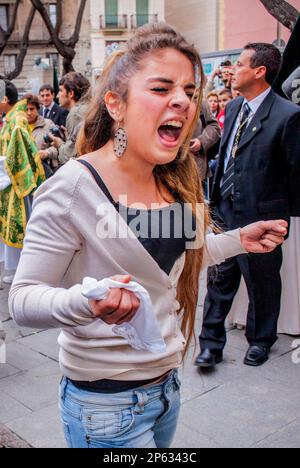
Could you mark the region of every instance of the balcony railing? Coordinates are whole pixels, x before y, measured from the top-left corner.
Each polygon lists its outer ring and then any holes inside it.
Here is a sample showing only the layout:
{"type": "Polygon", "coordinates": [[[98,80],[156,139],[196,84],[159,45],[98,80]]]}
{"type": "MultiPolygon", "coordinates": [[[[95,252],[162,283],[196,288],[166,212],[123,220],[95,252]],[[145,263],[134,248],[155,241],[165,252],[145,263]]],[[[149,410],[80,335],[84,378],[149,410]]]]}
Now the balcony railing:
{"type": "Polygon", "coordinates": [[[101,15],[100,18],[100,29],[103,30],[119,31],[128,29],[128,20],[127,15],[101,15]]]}
{"type": "Polygon", "coordinates": [[[143,14],[145,15],[139,14],[141,15],[131,15],[131,19],[130,23],[131,25],[131,29],[135,29],[148,23],[152,24],[158,22],[158,14],[143,14]]]}

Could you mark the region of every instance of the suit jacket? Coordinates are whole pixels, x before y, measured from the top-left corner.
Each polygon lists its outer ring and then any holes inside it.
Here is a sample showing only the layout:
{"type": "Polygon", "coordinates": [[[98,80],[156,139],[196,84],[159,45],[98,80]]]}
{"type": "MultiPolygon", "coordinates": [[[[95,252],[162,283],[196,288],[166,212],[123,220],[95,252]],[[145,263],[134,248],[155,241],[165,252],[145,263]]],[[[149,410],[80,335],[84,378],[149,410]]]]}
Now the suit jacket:
{"type": "MultiPolygon", "coordinates": [[[[68,115],[69,111],[68,110],[61,107],[56,103],[55,102],[47,118],[51,120],[55,124],[59,126],[64,125],[62,126],[66,126],[66,119],[68,115]]],[[[39,114],[43,116],[43,106],[40,110],[39,114]]]]}
{"type": "MultiPolygon", "coordinates": [[[[300,108],[277,95],[272,90],[261,105],[242,136],[235,160],[233,211],[232,223],[227,227],[231,228],[245,225],[256,221],[282,218],[288,221],[291,216],[300,216],[300,108]]],[[[240,97],[229,103],[226,109],[225,125],[220,147],[219,160],[214,179],[212,190],[212,205],[217,205],[221,202],[220,185],[224,172],[224,162],[229,138],[244,99],[240,97]]]]}
{"type": "Polygon", "coordinates": [[[217,120],[213,115],[206,100],[202,102],[202,111],[201,116],[199,119],[192,138],[198,138],[201,143],[201,147],[200,151],[195,154],[198,165],[202,179],[204,179],[208,174],[208,166],[209,156],[208,152],[214,145],[219,144],[221,135],[221,130],[219,124],[217,120]]]}

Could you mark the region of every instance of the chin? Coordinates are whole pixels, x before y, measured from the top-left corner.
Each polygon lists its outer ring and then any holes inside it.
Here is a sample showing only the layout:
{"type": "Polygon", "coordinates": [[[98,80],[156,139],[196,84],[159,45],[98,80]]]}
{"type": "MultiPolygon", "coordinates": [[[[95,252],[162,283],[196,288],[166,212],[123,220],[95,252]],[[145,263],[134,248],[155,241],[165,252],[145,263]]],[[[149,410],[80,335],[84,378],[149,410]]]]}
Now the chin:
{"type": "Polygon", "coordinates": [[[163,152],[159,155],[155,156],[154,161],[153,161],[155,165],[164,165],[168,164],[172,162],[176,159],[178,152],[178,151],[174,152],[163,152]]]}

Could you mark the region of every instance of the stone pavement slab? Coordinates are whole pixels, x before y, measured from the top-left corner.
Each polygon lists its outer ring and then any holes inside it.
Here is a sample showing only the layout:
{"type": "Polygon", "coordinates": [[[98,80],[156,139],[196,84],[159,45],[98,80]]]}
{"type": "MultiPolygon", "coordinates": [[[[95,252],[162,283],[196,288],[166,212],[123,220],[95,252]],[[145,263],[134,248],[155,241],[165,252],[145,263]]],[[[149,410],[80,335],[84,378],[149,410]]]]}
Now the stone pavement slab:
{"type": "Polygon", "coordinates": [[[51,363],[50,359],[35,351],[34,351],[23,345],[21,341],[8,343],[6,346],[6,359],[8,364],[19,370],[24,371],[41,365],[51,363]]]}
{"type": "Polygon", "coordinates": [[[21,403],[16,399],[13,398],[9,395],[1,391],[0,392],[0,423],[6,424],[7,422],[23,417],[27,415],[32,416],[32,411],[27,407],[21,403]]]}
{"type": "Polygon", "coordinates": [[[255,445],[255,448],[300,448],[300,417],[297,420],[287,425],[279,431],[274,434],[269,436],[265,439],[259,443],[255,445]]]}
{"type": "Polygon", "coordinates": [[[1,379],[17,374],[19,371],[20,370],[8,364],[4,364],[0,363],[0,381],[1,383],[1,379]]]}
{"type": "Polygon", "coordinates": [[[31,410],[39,410],[56,402],[57,400],[58,387],[61,376],[59,367],[57,363],[51,361],[51,362],[31,369],[27,371],[0,380],[0,390],[18,401],[31,410]]]}
{"type": "Polygon", "coordinates": [[[32,335],[36,335],[44,331],[42,330],[37,330],[32,328],[26,327],[22,327],[18,325],[10,318],[3,323],[3,327],[5,328],[6,334],[6,343],[17,340],[17,339],[25,337],[32,335]]]}
{"type": "Polygon", "coordinates": [[[8,423],[7,426],[11,429],[35,448],[66,448],[66,444],[60,422],[58,404],[51,405],[38,410],[31,414],[8,423]]]}
{"type": "Polygon", "coordinates": [[[189,428],[200,434],[200,436],[204,435],[221,447],[242,448],[248,448],[258,443],[275,432],[280,430],[300,416],[299,392],[291,389],[288,393],[284,386],[269,381],[258,375],[254,378],[248,377],[239,378],[223,385],[208,393],[184,403],[181,409],[181,418],[188,422],[189,428]]]}
{"type": "Polygon", "coordinates": [[[292,352],[289,353],[268,362],[263,366],[255,370],[253,368],[249,370],[249,376],[255,378],[258,376],[262,376],[275,384],[280,384],[284,387],[286,387],[286,392],[292,389],[299,392],[299,404],[300,402],[300,363],[298,364],[293,363],[292,358],[292,352]]]}
{"type": "Polygon", "coordinates": [[[196,448],[200,449],[205,448],[215,449],[221,447],[216,442],[211,440],[204,435],[197,432],[189,427],[189,422],[185,420],[183,413],[179,419],[178,425],[174,440],[171,448],[196,448]]]}
{"type": "Polygon", "coordinates": [[[28,336],[19,340],[18,340],[22,345],[27,347],[32,350],[33,350],[58,362],[59,347],[57,341],[60,331],[57,329],[50,329],[52,330],[43,331],[39,333],[28,336]]]}

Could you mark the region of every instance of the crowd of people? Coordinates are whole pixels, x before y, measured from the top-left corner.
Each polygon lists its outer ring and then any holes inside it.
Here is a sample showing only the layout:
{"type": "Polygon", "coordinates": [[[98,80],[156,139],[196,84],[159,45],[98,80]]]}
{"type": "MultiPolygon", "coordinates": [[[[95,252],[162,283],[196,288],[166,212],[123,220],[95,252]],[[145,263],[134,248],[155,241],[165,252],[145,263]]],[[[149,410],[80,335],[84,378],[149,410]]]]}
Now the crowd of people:
{"type": "Polygon", "coordinates": [[[249,302],[246,331],[249,347],[243,363],[252,366],[263,365],[276,339],[281,295],[282,245],[287,235],[291,216],[300,216],[300,108],[272,92],[271,85],[280,68],[281,55],[274,45],[259,43],[248,44],[234,66],[226,61],[206,84],[199,53],[180,34],[164,23],[140,27],[123,48],[109,58],[95,91],[91,94],[89,81],[79,73],[69,73],[60,80],[59,107],[54,102],[53,88],[47,84],[41,87],[40,96],[29,95],[18,101],[15,87],[4,79],[5,94],[1,97],[0,111],[6,114],[0,138],[4,184],[0,194],[0,234],[4,260],[12,259],[11,248],[18,253],[11,266],[17,267],[9,297],[10,313],[18,324],[37,328],[60,328],[60,364],[63,376],[60,386],[61,420],[69,447],[169,447],[175,431],[180,407],[178,368],[181,364],[194,331],[200,272],[209,266],[208,285],[200,343],[201,351],[194,364],[200,367],[211,367],[221,362],[226,341],[225,322],[243,276],[247,286],[249,302]],[[217,75],[222,79],[222,89],[215,90],[214,80],[217,75]],[[152,333],[150,338],[143,321],[147,319],[152,333]],[[191,222],[190,230],[185,230],[187,218],[191,222]]]}

